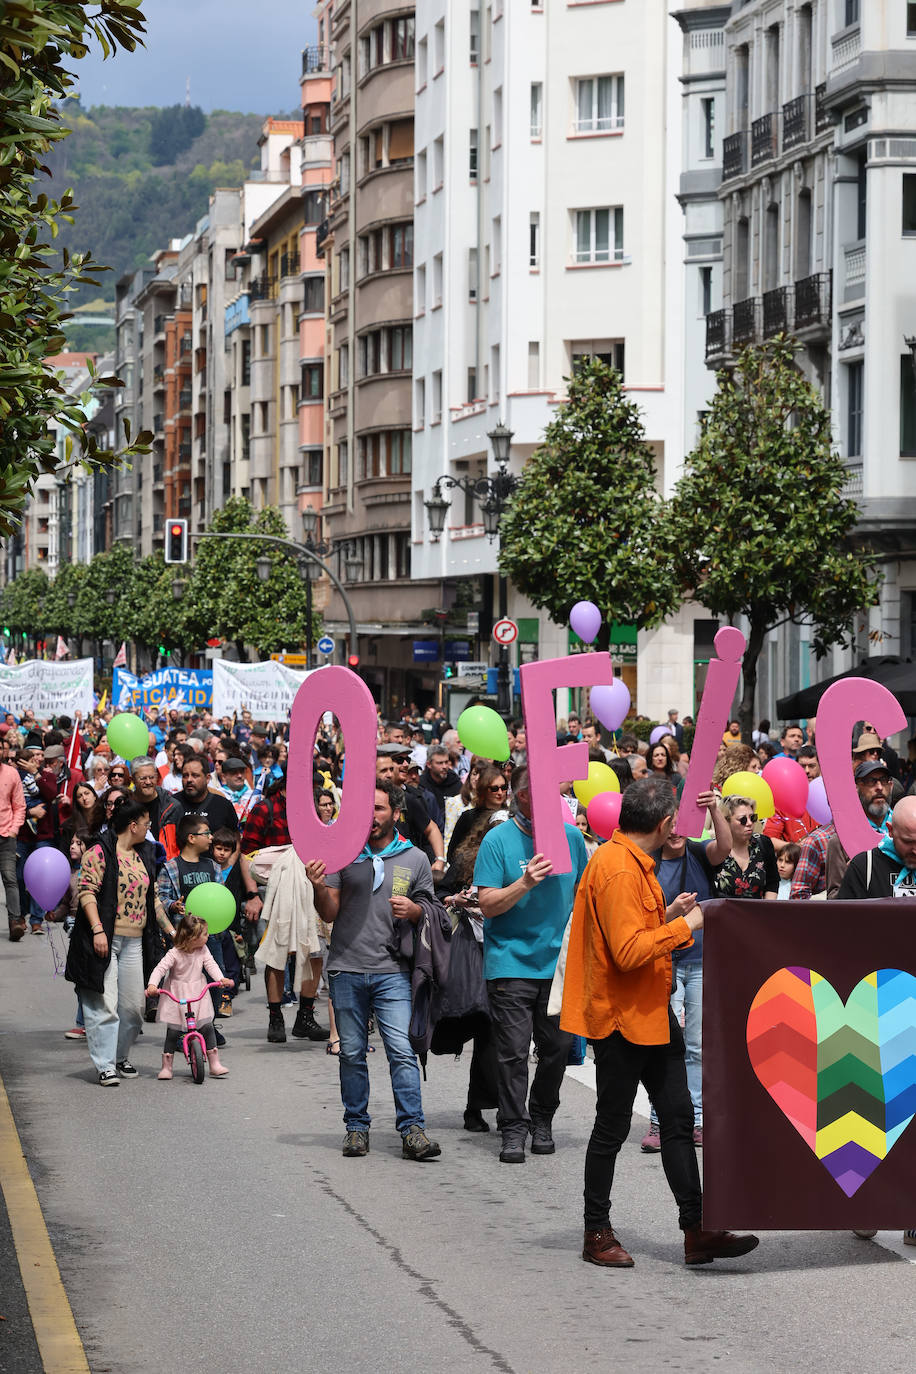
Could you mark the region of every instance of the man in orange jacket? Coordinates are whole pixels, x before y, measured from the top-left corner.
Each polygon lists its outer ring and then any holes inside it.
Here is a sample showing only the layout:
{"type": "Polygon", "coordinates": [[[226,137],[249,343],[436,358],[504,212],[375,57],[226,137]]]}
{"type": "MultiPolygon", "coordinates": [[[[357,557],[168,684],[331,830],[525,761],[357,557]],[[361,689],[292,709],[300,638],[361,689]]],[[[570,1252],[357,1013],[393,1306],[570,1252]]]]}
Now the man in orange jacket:
{"type": "Polygon", "coordinates": [[[631,784],[623,794],[618,831],[594,854],[579,885],[572,919],[560,1028],[588,1038],[593,1045],[597,1079],[597,1112],[585,1163],[585,1234],[582,1259],[606,1267],[633,1267],[633,1262],[610,1226],[610,1197],[617,1154],[629,1133],[636,1090],[642,1081],[659,1116],[662,1161],[669,1186],[677,1202],[687,1265],[746,1254],[758,1244],[757,1237],[701,1229],[702,1194],[693,1136],[694,1114],[687,1083],[683,1033],[670,1007],[673,949],[689,945],[704,921],[694,893],[681,893],[668,907],[654,873],[654,857],[671,833],[676,804],[668,779],[649,777],[631,784]]]}

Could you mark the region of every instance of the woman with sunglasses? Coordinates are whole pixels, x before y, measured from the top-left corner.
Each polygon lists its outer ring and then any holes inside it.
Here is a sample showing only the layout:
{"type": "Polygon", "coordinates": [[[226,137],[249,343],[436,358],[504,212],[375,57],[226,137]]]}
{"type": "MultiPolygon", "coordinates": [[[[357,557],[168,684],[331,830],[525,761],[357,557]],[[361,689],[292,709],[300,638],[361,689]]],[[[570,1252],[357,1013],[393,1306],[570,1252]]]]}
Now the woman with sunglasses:
{"type": "Polygon", "coordinates": [[[721,811],[731,830],[731,850],[719,869],[716,884],[717,896],[728,897],[776,900],[778,895],[779,877],[774,846],[768,837],[755,834],[754,827],[757,817],[753,802],[748,797],[728,796],[721,801],[721,811]]]}
{"type": "Polygon", "coordinates": [[[129,788],[131,779],[129,769],[127,765],[122,763],[115,763],[110,766],[109,771],[109,785],[118,787],[129,788]]]}

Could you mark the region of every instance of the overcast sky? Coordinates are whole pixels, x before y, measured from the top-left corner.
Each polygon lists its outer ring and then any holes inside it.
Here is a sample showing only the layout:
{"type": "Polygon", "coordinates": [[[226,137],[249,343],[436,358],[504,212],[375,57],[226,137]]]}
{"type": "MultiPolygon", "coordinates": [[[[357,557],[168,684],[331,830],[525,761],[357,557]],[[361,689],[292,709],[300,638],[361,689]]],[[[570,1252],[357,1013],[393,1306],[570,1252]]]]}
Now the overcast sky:
{"type": "Polygon", "coordinates": [[[187,77],[191,80],[191,103],[209,111],[218,108],[248,113],[270,114],[299,108],[300,49],[315,41],[316,22],[302,0],[172,0],[140,0],[147,22],[146,47],[131,53],[120,52],[104,62],[96,50],[77,65],[83,105],[166,106],[184,102],[187,77]]]}

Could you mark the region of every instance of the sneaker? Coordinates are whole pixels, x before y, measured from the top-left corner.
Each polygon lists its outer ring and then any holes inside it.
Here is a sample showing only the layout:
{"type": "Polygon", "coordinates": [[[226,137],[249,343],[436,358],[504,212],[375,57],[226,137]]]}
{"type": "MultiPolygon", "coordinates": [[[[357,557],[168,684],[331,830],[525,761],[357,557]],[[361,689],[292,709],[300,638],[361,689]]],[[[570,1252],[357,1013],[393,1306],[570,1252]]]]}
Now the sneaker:
{"type": "Polygon", "coordinates": [[[221,999],[219,1009],[217,1013],[219,1017],[231,1017],[233,1013],[232,1008],[232,1002],[229,996],[224,994],[221,999]]]}
{"type": "Polygon", "coordinates": [[[641,1142],[640,1148],[643,1153],[655,1153],[660,1152],[661,1146],[659,1128],[658,1124],[650,1124],[649,1130],[641,1142]]]}
{"type": "Polygon", "coordinates": [[[45,931],[44,927],[40,925],[33,925],[31,928],[31,933],[34,935],[44,935],[45,931]]]}
{"type": "Polygon", "coordinates": [[[703,1148],[703,1130],[702,1125],[698,1127],[694,1127],[693,1134],[693,1142],[696,1148],[703,1148]]]}
{"type": "Polygon", "coordinates": [[[131,1078],[139,1076],[138,1070],[132,1064],[128,1059],[117,1062],[117,1071],[120,1076],[126,1078],[131,1078]]]}
{"type": "Polygon", "coordinates": [[[295,1038],[303,1038],[317,1042],[323,1042],[330,1039],[330,1032],[319,1024],[316,1019],[313,1011],[304,1011],[300,1009],[296,1017],[290,1034],[295,1038]]]}
{"type": "Polygon", "coordinates": [[[286,1034],[285,1025],[282,1015],[270,1015],[267,1036],[268,1043],[285,1043],[287,1038],[286,1034]]]}
{"type": "Polygon", "coordinates": [[[904,1230],[902,1239],[905,1245],[913,1246],[916,1245],[916,1230],[904,1230]]]}
{"type": "Polygon", "coordinates": [[[341,1153],[345,1157],[359,1157],[366,1156],[369,1152],[369,1131],[355,1131],[348,1131],[345,1137],[341,1153]]]}
{"type": "Polygon", "coordinates": [[[522,1164],[526,1162],[525,1147],[527,1134],[512,1136],[503,1134],[502,1146],[499,1156],[499,1161],[512,1164],[522,1164]]]}
{"type": "Polygon", "coordinates": [[[402,1157],[409,1160],[422,1161],[437,1157],[442,1153],[439,1144],[430,1140],[424,1130],[418,1126],[413,1126],[402,1136],[402,1157]]]}
{"type": "Polygon", "coordinates": [[[531,1127],[532,1138],[530,1148],[532,1154],[541,1155],[549,1155],[555,1153],[555,1143],[552,1136],[551,1125],[550,1121],[533,1119],[531,1127]]]}
{"type": "Polygon", "coordinates": [[[81,1027],[74,1027],[66,1032],[63,1037],[69,1040],[81,1040],[85,1041],[86,1037],[85,1029],[81,1027]]]}
{"type": "Polygon", "coordinates": [[[106,1070],[98,1074],[98,1082],[100,1086],[120,1086],[120,1079],[116,1070],[106,1070]]]}

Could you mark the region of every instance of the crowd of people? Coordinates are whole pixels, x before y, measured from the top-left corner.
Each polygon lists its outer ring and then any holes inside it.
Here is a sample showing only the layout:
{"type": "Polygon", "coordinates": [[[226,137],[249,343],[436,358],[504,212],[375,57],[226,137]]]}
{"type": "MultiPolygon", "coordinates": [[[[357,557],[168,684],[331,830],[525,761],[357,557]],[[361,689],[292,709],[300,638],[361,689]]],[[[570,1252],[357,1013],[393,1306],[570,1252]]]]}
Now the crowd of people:
{"type": "MultiPolygon", "coordinates": [[[[629,728],[612,733],[572,713],[558,724],[557,741],[587,743],[589,760],[611,765],[622,791],[619,827],[608,841],[592,833],[570,782],[561,787],[568,814],[569,873],[558,873],[534,847],[524,724],[510,721],[507,761],[472,756],[441,713],[431,708],[379,722],[373,826],[363,851],[339,872],[329,872],[320,854],[304,862],[292,848],[286,814],[287,725],[169,710],[151,720],[149,753],[128,760],[112,755],[105,734],[108,716],[39,722],[28,712],[0,723],[0,874],[11,942],[61,921],[70,933],[66,969],[78,997],[70,1039],[84,1039],[102,1087],[138,1075],[129,1057],[145,1017],[164,1023],[161,1080],[171,1079],[182,1021],[160,986],[181,997],[202,996],[197,1015],[213,1078],[230,1072],[220,1059],[232,1003],[255,968],[263,969],[269,1044],[286,1043],[285,1005],[296,1005],[291,1036],[321,1043],[338,1062],[347,1158],[365,1157],[370,1151],[369,1065],[376,1034],[387,1057],[403,1158],[423,1162],[442,1153],[424,1118],[420,1066],[428,1056],[471,1049],[463,1129],[486,1134],[495,1109],[500,1162],[518,1165],[556,1151],[553,1128],[566,1068],[592,1047],[597,1077],[597,1116],[586,1159],[584,1259],[611,1268],[634,1263],[609,1223],[615,1157],[629,1132],[637,1086],[644,1083],[653,1108],[642,1151],[659,1154],[677,1204],[688,1265],[748,1253],[757,1238],[702,1230],[696,1149],[702,1147],[702,902],[717,896],[761,900],[916,896],[916,740],[905,764],[866,720],[852,731],[849,766],[877,848],[848,856],[832,824],[778,813],[761,821],[751,797],[721,794],[726,780],[784,755],[818,777],[816,719],[775,731],[763,720],[747,745],[736,720],[726,727],[709,789],[700,796],[708,824],[701,840],[679,835],[674,822],[689,762],[685,725],[673,709],[650,745],[629,728]],[[55,845],[71,862],[71,888],[54,911],[43,910],[24,886],[23,867],[31,852],[55,845]],[[217,882],[233,893],[237,912],[229,930],[214,935],[186,906],[196,885],[217,882]],[[328,992],[326,1027],[315,1014],[322,985],[328,992]]],[[[329,712],[314,744],[313,779],[316,814],[329,826],[338,814],[346,762],[345,741],[329,712]]]]}

